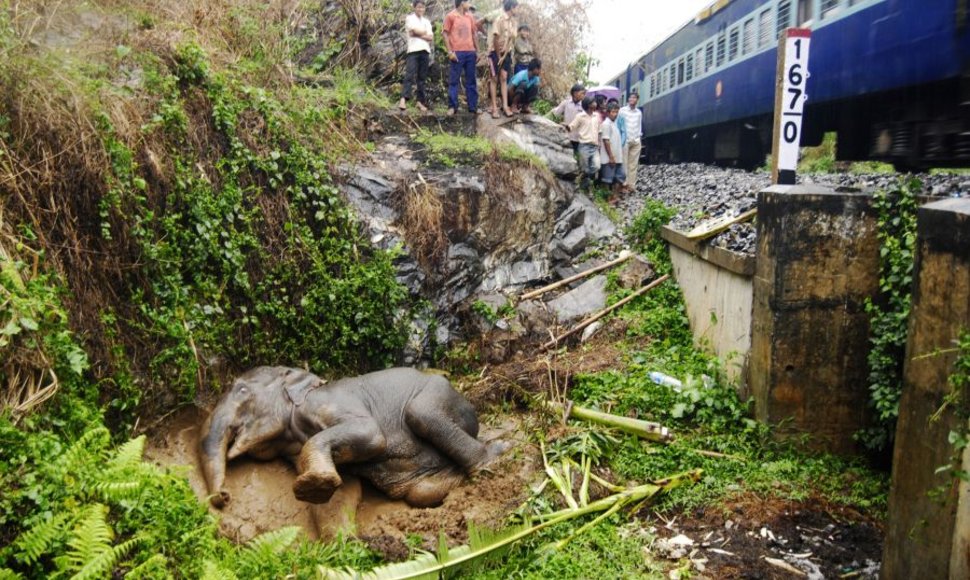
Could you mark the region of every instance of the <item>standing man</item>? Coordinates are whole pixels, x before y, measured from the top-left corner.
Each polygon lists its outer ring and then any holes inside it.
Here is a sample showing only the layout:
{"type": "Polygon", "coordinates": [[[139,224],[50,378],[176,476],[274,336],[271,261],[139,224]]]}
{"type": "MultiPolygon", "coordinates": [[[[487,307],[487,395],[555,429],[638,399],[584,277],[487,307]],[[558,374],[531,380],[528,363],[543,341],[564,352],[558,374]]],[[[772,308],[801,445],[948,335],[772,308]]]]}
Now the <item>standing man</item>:
{"type": "Polygon", "coordinates": [[[526,24],[521,24],[518,28],[518,34],[514,43],[514,69],[513,74],[516,74],[523,70],[527,70],[529,65],[536,57],[530,38],[531,34],[531,28],[526,24]]]}
{"type": "Polygon", "coordinates": [[[491,73],[490,81],[491,113],[494,118],[498,118],[498,110],[496,100],[496,85],[501,85],[502,111],[508,117],[513,116],[508,104],[508,90],[507,83],[512,75],[513,63],[513,50],[516,37],[518,33],[518,25],[515,14],[518,4],[518,0],[504,0],[503,7],[503,13],[496,19],[488,38],[489,54],[491,73]]]}
{"type": "Polygon", "coordinates": [[[642,113],[637,107],[639,97],[637,92],[631,92],[628,98],[628,106],[622,108],[620,114],[625,121],[627,135],[623,155],[626,172],[626,178],[623,189],[623,193],[632,193],[635,188],[641,151],[642,121],[642,113]]]}
{"type": "Polygon", "coordinates": [[[429,20],[424,16],[426,8],[425,0],[412,0],[413,13],[406,17],[405,24],[408,42],[405,73],[402,96],[398,106],[401,111],[406,110],[406,104],[412,94],[412,86],[416,84],[417,100],[417,107],[422,111],[427,111],[427,101],[425,91],[425,85],[428,74],[430,55],[434,39],[432,26],[429,20]]]}
{"type": "Polygon", "coordinates": [[[475,70],[477,55],[475,40],[475,35],[479,28],[478,23],[469,10],[469,0],[455,0],[455,9],[447,14],[444,20],[443,35],[450,62],[450,70],[448,90],[449,116],[454,115],[458,107],[458,89],[462,73],[464,73],[468,110],[472,113],[477,112],[478,102],[478,94],[475,70]]]}

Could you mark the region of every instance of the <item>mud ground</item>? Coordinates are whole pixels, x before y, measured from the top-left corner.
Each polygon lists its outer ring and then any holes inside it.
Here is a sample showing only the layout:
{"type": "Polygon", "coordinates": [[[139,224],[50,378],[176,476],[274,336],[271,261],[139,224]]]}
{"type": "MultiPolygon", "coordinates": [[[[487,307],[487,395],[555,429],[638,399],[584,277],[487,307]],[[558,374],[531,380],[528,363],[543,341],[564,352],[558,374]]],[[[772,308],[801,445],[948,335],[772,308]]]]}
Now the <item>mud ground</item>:
{"type": "MultiPolygon", "coordinates": [[[[444,532],[453,546],[467,542],[467,527],[470,522],[480,526],[496,527],[528,497],[529,487],[542,469],[538,448],[527,443],[516,419],[495,417],[483,421],[481,440],[500,438],[513,442],[514,447],[487,471],[464,483],[452,491],[441,506],[434,508],[412,508],[402,501],[395,501],[353,476],[344,477],[344,484],[327,504],[315,505],[297,501],[291,492],[296,473],[289,461],[277,460],[264,462],[243,458],[231,462],[227,471],[226,488],[233,498],[223,510],[209,509],[218,516],[222,533],[236,541],[244,542],[264,532],[291,525],[301,526],[309,537],[328,539],[341,532],[357,535],[391,560],[406,559],[410,553],[406,540],[418,534],[424,539],[426,549],[436,547],[439,532],[444,532]]],[[[184,466],[191,486],[201,501],[205,501],[206,493],[196,450],[201,425],[206,414],[195,408],[190,408],[174,415],[161,424],[149,440],[146,450],[147,459],[165,467],[184,466]]]]}

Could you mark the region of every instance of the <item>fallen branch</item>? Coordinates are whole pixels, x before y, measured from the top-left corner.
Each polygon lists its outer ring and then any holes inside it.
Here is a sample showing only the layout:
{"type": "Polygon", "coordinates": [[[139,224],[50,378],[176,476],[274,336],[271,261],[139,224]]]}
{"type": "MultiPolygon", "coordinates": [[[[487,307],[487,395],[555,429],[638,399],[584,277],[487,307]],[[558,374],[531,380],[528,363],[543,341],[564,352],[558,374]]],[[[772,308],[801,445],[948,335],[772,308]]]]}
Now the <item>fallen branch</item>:
{"type": "Polygon", "coordinates": [[[570,277],[522,295],[520,301],[530,300],[548,292],[607,269],[611,268],[622,263],[627,260],[633,255],[631,252],[624,250],[617,259],[577,274],[570,277]]]}
{"type": "MultiPolygon", "coordinates": [[[[549,527],[592,513],[605,512],[611,515],[624,507],[647,500],[662,492],[667,491],[684,483],[699,481],[703,471],[695,470],[666,479],[663,485],[646,484],[625,489],[621,492],[598,500],[578,509],[571,508],[550,514],[550,518],[535,525],[527,525],[491,535],[469,529],[470,545],[449,549],[444,542],[440,542],[439,555],[423,554],[412,560],[380,567],[368,572],[360,572],[348,569],[338,570],[319,565],[318,574],[323,579],[371,579],[400,580],[415,578],[437,578],[454,573],[462,566],[469,565],[492,553],[549,527]]],[[[588,529],[595,523],[590,522],[565,539],[546,546],[543,550],[554,550],[562,547],[579,533],[588,529]]],[[[598,517],[595,522],[602,521],[603,517],[598,517]]]]}
{"type": "Polygon", "coordinates": [[[585,328],[594,322],[602,318],[608,314],[647,292],[669,279],[670,275],[667,274],[648,284],[627,297],[589,317],[564,334],[547,342],[540,347],[540,351],[544,351],[585,328]]]}
{"type": "MultiPolygon", "coordinates": [[[[671,442],[674,437],[669,429],[657,423],[631,418],[614,415],[597,411],[579,406],[573,405],[569,413],[570,417],[613,428],[648,440],[660,442],[671,442]]],[[[558,413],[562,413],[564,408],[562,404],[548,401],[544,405],[558,413]]]]}

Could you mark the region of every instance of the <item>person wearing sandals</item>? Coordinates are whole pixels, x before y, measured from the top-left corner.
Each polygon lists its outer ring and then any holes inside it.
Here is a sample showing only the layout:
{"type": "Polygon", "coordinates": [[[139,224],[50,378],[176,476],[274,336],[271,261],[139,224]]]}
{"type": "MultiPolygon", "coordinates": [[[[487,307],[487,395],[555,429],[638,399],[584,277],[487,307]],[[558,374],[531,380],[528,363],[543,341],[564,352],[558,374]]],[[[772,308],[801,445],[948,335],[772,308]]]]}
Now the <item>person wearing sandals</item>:
{"type": "Polygon", "coordinates": [[[407,49],[405,74],[402,95],[398,106],[401,111],[406,110],[407,101],[411,99],[412,89],[416,84],[416,91],[417,107],[422,111],[427,111],[427,101],[425,91],[425,86],[429,68],[431,51],[434,39],[432,23],[424,16],[426,8],[425,0],[412,0],[413,13],[406,16],[405,27],[408,42],[407,49]]]}
{"type": "Polygon", "coordinates": [[[491,114],[493,118],[498,118],[497,95],[497,84],[500,88],[502,109],[507,118],[513,115],[508,105],[508,88],[507,84],[512,74],[513,51],[518,25],[515,16],[515,12],[518,6],[518,0],[504,0],[503,7],[503,13],[496,19],[489,35],[488,41],[490,65],[490,80],[491,114]]]}
{"type": "Polygon", "coordinates": [[[444,20],[443,35],[450,63],[448,90],[449,116],[454,115],[458,107],[458,91],[461,77],[464,73],[468,109],[472,114],[476,113],[478,105],[478,96],[476,73],[477,52],[475,34],[481,27],[471,12],[469,0],[455,0],[455,9],[447,14],[444,20]]]}

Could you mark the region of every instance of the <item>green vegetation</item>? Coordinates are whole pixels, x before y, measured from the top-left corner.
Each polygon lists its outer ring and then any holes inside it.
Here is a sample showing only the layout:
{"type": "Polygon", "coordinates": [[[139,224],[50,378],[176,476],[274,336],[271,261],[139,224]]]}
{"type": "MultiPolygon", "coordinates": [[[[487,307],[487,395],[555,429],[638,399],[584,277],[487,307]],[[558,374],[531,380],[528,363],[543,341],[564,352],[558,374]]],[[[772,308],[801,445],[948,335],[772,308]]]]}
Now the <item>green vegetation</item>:
{"type": "Polygon", "coordinates": [[[907,334],[907,324],[910,311],[915,250],[918,203],[917,198],[921,189],[920,181],[913,179],[902,183],[895,191],[877,192],[874,203],[878,213],[878,235],[880,243],[880,297],[867,300],[865,308],[870,317],[869,389],[871,403],[876,415],[877,425],[857,434],[857,438],[870,450],[884,450],[890,445],[894,434],[902,385],[902,374],[907,334]]]}
{"type": "Polygon", "coordinates": [[[836,170],[836,163],[835,158],[837,137],[835,132],[830,133],[826,133],[821,144],[816,147],[806,147],[802,148],[797,170],[801,173],[830,173],[836,170]]]}
{"type": "Polygon", "coordinates": [[[504,162],[518,162],[535,168],[546,169],[545,162],[535,155],[525,151],[513,144],[504,143],[496,145],[482,136],[468,136],[451,133],[422,130],[412,136],[413,141],[424,146],[428,161],[452,168],[461,165],[480,165],[492,156],[504,162]]]}
{"type": "MultiPolygon", "coordinates": [[[[678,486],[660,497],[652,509],[679,513],[701,507],[716,510],[726,500],[748,496],[796,501],[817,500],[856,509],[877,517],[887,510],[888,476],[870,470],[862,461],[806,452],[802,441],[779,442],[772,438],[768,428],[750,419],[750,404],[741,400],[719,360],[694,346],[680,289],[670,281],[633,302],[619,313],[627,328],[627,339],[617,345],[623,355],[612,370],[575,377],[568,396],[580,405],[661,423],[674,431],[677,440],[664,446],[600,427],[574,423],[565,434],[549,442],[541,432],[535,435],[550,465],[571,465],[576,478],[563,471],[519,510],[521,518],[553,513],[562,505],[563,487],[581,499],[586,485],[575,483],[586,470],[609,474],[613,486],[655,480],[696,469],[704,471],[698,483],[678,486]],[[653,383],[648,374],[657,370],[681,379],[684,387],[679,390],[653,383]]],[[[649,547],[654,539],[640,519],[646,512],[636,510],[615,513],[590,527],[585,521],[566,522],[516,544],[501,563],[486,564],[474,577],[481,578],[559,578],[588,577],[593,569],[597,575],[627,578],[654,578],[664,574],[669,565],[649,560],[649,547]],[[548,545],[564,538],[572,538],[559,549],[550,550],[548,545]]],[[[650,203],[626,232],[641,252],[649,252],[659,273],[672,269],[658,231],[673,213],[660,203],[650,203]]],[[[612,288],[611,301],[621,299],[625,292],[612,288]]]]}

